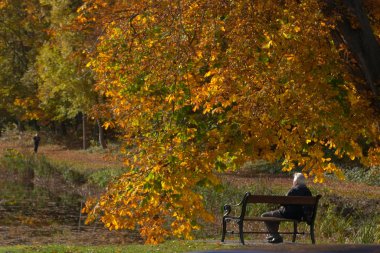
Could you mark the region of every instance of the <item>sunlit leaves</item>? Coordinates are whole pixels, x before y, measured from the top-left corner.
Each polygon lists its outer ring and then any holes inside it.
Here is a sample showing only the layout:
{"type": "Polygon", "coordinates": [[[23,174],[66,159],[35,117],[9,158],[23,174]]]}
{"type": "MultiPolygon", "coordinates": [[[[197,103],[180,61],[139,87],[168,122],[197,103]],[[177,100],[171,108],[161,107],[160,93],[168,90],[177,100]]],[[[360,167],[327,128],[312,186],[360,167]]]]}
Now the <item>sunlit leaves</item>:
{"type": "Polygon", "coordinates": [[[109,188],[92,211],[101,214],[103,222],[111,229],[139,227],[142,235],[148,243],[158,243],[170,235],[189,238],[199,219],[211,220],[204,207],[201,196],[194,191],[197,186],[211,186],[219,183],[214,171],[231,170],[246,160],[264,159],[271,161],[282,160],[285,171],[301,170],[318,182],[323,182],[325,173],[334,173],[341,177],[340,169],[331,160],[335,157],[348,157],[365,161],[358,139],[363,136],[370,142],[377,140],[378,130],[372,124],[372,112],[366,98],[358,95],[348,74],[339,59],[339,51],[334,48],[318,1],[220,1],[201,0],[191,1],[118,1],[101,9],[103,1],[87,1],[79,13],[91,21],[86,25],[102,25],[102,32],[88,65],[96,72],[98,91],[110,98],[109,108],[113,113],[115,127],[122,129],[127,164],[132,169],[109,188]]]}

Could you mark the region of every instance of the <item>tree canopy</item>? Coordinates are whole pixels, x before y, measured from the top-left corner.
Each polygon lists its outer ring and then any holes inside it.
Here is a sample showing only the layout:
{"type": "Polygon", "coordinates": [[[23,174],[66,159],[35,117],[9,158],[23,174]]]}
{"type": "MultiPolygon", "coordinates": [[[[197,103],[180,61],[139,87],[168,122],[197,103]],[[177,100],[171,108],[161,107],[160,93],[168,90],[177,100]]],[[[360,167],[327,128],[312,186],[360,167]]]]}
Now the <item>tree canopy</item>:
{"type": "Polygon", "coordinates": [[[49,4],[51,9],[49,17],[49,31],[50,37],[39,50],[35,65],[38,76],[39,89],[38,96],[41,102],[40,107],[44,108],[44,111],[49,113],[52,118],[58,120],[62,120],[75,117],[80,112],[87,113],[96,102],[97,95],[93,89],[93,81],[91,75],[91,71],[85,67],[83,55],[80,49],[83,50],[85,38],[77,31],[70,29],[71,22],[76,16],[75,9],[69,8],[76,2],[64,1],[56,1],[44,0],[44,4],[49,4]]]}
{"type": "MultiPolygon", "coordinates": [[[[34,63],[34,60],[40,46],[46,37],[43,31],[46,27],[46,23],[43,17],[43,10],[38,1],[27,1],[29,2],[14,0],[16,1],[0,1],[0,85],[0,108],[3,117],[23,119],[37,118],[39,114],[38,105],[38,101],[36,97],[37,88],[35,83],[31,82],[26,78],[34,63]]],[[[0,121],[7,121],[4,118],[0,121]]]]}
{"type": "Polygon", "coordinates": [[[328,17],[329,6],[317,1],[211,1],[207,0],[187,1],[99,1],[86,1],[80,10],[79,21],[89,27],[102,27],[95,50],[89,53],[89,65],[96,74],[96,89],[109,98],[109,106],[114,118],[106,124],[122,128],[127,158],[125,164],[132,169],[120,178],[100,199],[91,214],[101,213],[103,222],[111,229],[140,227],[141,234],[150,243],[157,243],[170,234],[189,238],[191,230],[197,228],[195,221],[199,218],[209,220],[209,215],[203,208],[201,196],[194,191],[197,186],[218,184],[215,172],[232,169],[248,160],[263,159],[270,161],[282,161],[285,171],[300,170],[318,182],[323,182],[325,173],[333,173],[342,178],[341,170],[332,159],[346,157],[369,165],[376,160],[379,133],[376,109],[372,102],[374,93],[358,90],[357,75],[348,69],[342,53],[348,50],[349,45],[339,44],[333,35],[341,19],[336,10],[328,17]]]}

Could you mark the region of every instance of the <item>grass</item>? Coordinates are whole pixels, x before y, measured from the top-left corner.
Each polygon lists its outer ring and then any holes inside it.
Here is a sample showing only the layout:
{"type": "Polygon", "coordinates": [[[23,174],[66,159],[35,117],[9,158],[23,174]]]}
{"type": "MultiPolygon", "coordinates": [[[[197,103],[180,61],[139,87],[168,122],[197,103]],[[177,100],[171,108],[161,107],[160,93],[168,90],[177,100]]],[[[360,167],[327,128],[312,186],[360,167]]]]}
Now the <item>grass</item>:
{"type": "Polygon", "coordinates": [[[58,245],[29,246],[20,246],[0,247],[0,252],[17,253],[37,252],[44,253],[52,252],[57,253],[91,253],[95,252],[97,253],[122,252],[129,253],[127,252],[136,253],[148,253],[155,252],[170,253],[189,252],[194,251],[209,250],[230,249],[236,247],[231,245],[225,245],[218,243],[212,243],[204,241],[182,241],[177,240],[173,241],[167,241],[159,245],[137,245],[139,244],[120,246],[111,245],[101,246],[80,246],[58,245]]]}

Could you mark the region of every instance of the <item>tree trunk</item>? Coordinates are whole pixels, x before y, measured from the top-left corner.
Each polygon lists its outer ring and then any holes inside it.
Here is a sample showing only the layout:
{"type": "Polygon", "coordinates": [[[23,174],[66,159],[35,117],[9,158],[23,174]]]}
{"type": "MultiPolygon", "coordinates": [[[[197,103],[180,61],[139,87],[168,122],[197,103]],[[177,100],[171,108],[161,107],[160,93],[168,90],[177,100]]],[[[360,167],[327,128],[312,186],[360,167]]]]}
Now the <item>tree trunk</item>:
{"type": "Polygon", "coordinates": [[[334,12],[339,14],[341,18],[337,25],[337,30],[334,35],[335,40],[339,43],[344,43],[348,48],[357,62],[358,73],[365,82],[364,86],[358,88],[358,90],[363,90],[370,91],[374,96],[373,106],[380,111],[380,101],[379,97],[380,93],[380,46],[372,30],[367,13],[364,8],[362,0],[349,0],[339,1],[339,2],[327,0],[327,9],[328,15],[334,15],[334,12]]]}
{"type": "Polygon", "coordinates": [[[17,122],[17,129],[19,133],[23,132],[25,130],[23,124],[19,119],[17,122]]]}
{"type": "Polygon", "coordinates": [[[82,113],[82,133],[83,145],[83,149],[86,150],[87,148],[87,144],[86,146],[87,141],[86,136],[86,125],[87,127],[86,123],[87,119],[86,118],[86,114],[84,113],[82,113]]]}
{"type": "Polygon", "coordinates": [[[63,120],[63,122],[61,122],[61,133],[63,136],[67,136],[67,131],[66,124],[63,120]]]}
{"type": "Polygon", "coordinates": [[[105,142],[104,133],[104,132],[101,121],[98,119],[97,118],[98,131],[99,139],[99,143],[102,147],[104,149],[107,147],[105,142]]]}

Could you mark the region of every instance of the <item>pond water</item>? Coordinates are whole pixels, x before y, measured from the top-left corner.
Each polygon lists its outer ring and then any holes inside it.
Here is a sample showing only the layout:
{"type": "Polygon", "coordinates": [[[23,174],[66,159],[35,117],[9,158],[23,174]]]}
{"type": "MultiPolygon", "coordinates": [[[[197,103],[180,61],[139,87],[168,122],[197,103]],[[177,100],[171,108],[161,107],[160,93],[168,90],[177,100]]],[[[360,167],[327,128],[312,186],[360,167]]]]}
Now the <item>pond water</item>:
{"type": "Polygon", "coordinates": [[[61,243],[81,245],[115,244],[128,243],[138,243],[142,240],[135,231],[109,231],[99,223],[84,225],[85,216],[80,211],[85,198],[68,187],[64,187],[51,180],[47,181],[10,179],[13,177],[4,176],[0,180],[0,245],[25,245],[53,243],[57,244],[61,243]]]}

